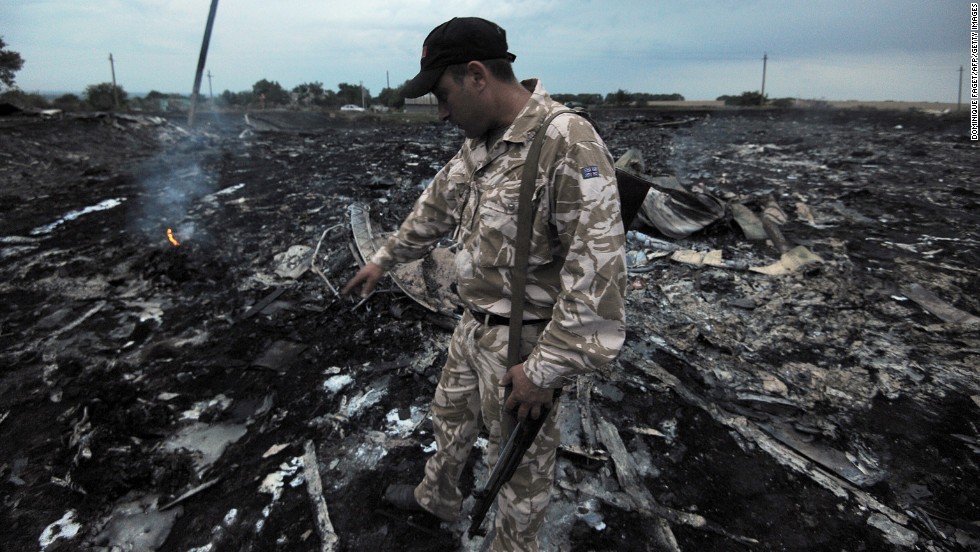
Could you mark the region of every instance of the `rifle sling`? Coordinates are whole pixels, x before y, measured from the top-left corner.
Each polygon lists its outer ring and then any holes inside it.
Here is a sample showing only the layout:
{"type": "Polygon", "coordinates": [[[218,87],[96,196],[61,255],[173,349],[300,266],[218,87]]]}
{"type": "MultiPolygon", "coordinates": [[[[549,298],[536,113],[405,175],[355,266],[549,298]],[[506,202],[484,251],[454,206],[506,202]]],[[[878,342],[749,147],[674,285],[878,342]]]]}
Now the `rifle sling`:
{"type": "Polygon", "coordinates": [[[522,172],[520,194],[519,192],[517,227],[515,241],[515,262],[512,274],[511,291],[512,303],[509,326],[508,355],[508,369],[521,362],[520,353],[521,335],[525,297],[525,291],[533,218],[532,201],[535,181],[538,174],[540,154],[548,126],[555,117],[564,113],[585,114],[574,110],[563,110],[554,113],[545,119],[536,133],[529,149],[522,172]]]}

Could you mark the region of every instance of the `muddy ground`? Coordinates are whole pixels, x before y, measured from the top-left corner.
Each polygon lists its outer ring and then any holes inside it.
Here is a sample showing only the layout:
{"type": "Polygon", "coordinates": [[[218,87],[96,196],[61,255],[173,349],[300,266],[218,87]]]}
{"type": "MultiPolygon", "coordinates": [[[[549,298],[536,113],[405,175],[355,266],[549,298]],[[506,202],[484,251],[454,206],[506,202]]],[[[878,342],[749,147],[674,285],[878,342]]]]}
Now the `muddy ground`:
{"type": "MultiPolygon", "coordinates": [[[[457,149],[460,135],[443,124],[279,112],[205,117],[192,133],[180,121],[148,116],[83,116],[47,121],[15,115],[0,121],[0,550],[313,551],[332,537],[314,508],[325,505],[340,550],[476,550],[481,540],[459,536],[468,524],[438,524],[385,511],[379,497],[387,483],[416,481],[432,439],[426,413],[453,322],[423,309],[391,284],[362,304],[333,294],[355,270],[348,207],[365,204],[377,231],[392,231],[424,184],[457,149]],[[294,245],[315,249],[314,270],[294,270],[285,255],[294,245]],[[314,457],[323,493],[309,492],[314,457]]],[[[632,235],[628,339],[621,357],[605,371],[566,390],[562,413],[565,436],[545,540],[546,550],[797,550],[802,551],[977,550],[980,542],[980,324],[980,183],[964,117],[880,111],[782,111],[697,113],[598,111],[596,116],[615,158],[638,147],[651,175],[675,175],[688,190],[703,190],[759,213],[774,203],[788,216],[780,228],[788,242],[820,258],[779,277],[746,270],[779,261],[778,243],[748,239],[730,218],[680,241],[663,237],[650,227],[633,228],[678,248],[721,252],[730,265],[691,264],[638,234],[632,235]]],[[[487,472],[479,442],[463,488],[481,484],[487,472]]]]}

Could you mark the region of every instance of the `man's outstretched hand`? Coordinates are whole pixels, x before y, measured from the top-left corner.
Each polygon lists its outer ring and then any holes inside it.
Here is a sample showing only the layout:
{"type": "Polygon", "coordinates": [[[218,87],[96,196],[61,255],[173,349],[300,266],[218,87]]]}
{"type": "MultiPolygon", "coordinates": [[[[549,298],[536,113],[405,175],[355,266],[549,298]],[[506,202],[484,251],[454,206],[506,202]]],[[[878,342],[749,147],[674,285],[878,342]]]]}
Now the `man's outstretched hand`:
{"type": "Polygon", "coordinates": [[[522,363],[510,368],[500,381],[501,386],[512,385],[512,389],[504,406],[507,411],[517,408],[517,418],[524,421],[530,413],[532,419],[538,419],[544,410],[550,409],[553,403],[554,393],[553,389],[539,387],[528,378],[524,371],[524,364],[522,363]]]}
{"type": "Polygon", "coordinates": [[[384,270],[378,265],[371,262],[367,262],[348,282],[342,290],[343,295],[349,294],[360,285],[361,286],[359,294],[362,297],[367,297],[373,292],[378,282],[384,276],[384,270]]]}

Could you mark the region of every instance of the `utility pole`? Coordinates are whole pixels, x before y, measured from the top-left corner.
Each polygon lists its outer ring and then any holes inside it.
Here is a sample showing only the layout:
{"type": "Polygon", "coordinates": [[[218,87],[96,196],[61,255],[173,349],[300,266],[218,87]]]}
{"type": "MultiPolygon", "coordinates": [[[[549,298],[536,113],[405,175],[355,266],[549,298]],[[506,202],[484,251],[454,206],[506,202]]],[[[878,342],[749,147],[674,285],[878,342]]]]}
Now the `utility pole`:
{"type": "Polygon", "coordinates": [[[959,111],[961,107],[962,89],[963,74],[964,70],[962,64],[959,69],[959,79],[958,94],[957,107],[957,111],[959,111]]]}
{"type": "MultiPolygon", "coordinates": [[[[389,88],[390,90],[390,78],[389,71],[386,70],[386,88],[389,88]]],[[[962,72],[962,67],[961,70],[962,72]]]]}
{"type": "Polygon", "coordinates": [[[201,49],[191,97],[191,104],[189,109],[188,122],[188,127],[193,128],[195,116],[196,107],[198,100],[200,86],[212,29],[218,3],[218,0],[212,0],[201,49]]]}
{"type": "Polygon", "coordinates": [[[119,104],[118,93],[114,68],[114,62],[113,58],[112,53],[109,53],[109,58],[111,69],[112,79],[113,93],[114,105],[117,110],[119,108],[119,104]]]}
{"type": "Polygon", "coordinates": [[[763,67],[762,82],[760,98],[760,105],[765,105],[765,85],[766,75],[767,57],[767,53],[764,53],[763,62],[763,67]]]}
{"type": "Polygon", "coordinates": [[[365,101],[365,96],[364,92],[363,81],[360,81],[359,83],[361,95],[361,101],[362,105],[361,106],[362,108],[366,108],[365,101]]]}
{"type": "Polygon", "coordinates": [[[208,70],[207,77],[208,77],[209,87],[209,96],[212,101],[213,101],[212,79],[212,75],[210,70],[208,70]]]}

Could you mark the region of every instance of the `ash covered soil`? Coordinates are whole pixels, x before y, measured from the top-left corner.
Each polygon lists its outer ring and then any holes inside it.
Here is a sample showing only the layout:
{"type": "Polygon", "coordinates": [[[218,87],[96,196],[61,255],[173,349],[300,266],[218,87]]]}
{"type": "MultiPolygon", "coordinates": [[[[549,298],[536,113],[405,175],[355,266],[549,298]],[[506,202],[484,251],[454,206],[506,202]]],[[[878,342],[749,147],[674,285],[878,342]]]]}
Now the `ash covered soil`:
{"type": "MultiPolygon", "coordinates": [[[[348,207],[367,204],[374,229],[392,231],[426,182],[456,151],[461,137],[443,124],[272,112],[221,118],[208,115],[192,133],[181,122],[146,116],[85,116],[49,121],[18,117],[0,118],[0,550],[313,551],[332,538],[315,509],[324,504],[340,550],[476,550],[482,539],[460,536],[468,523],[442,524],[387,511],[379,499],[387,483],[416,481],[433,442],[427,412],[453,322],[426,310],[390,283],[364,303],[333,294],[356,270],[348,207]],[[290,249],[317,268],[288,274],[290,249]],[[323,493],[309,490],[318,475],[323,493]]],[[[690,263],[633,234],[626,347],[611,367],[568,388],[561,408],[564,433],[554,497],[543,538],[546,550],[596,551],[615,550],[977,550],[980,542],[980,293],[980,194],[976,143],[968,141],[966,118],[904,112],[784,111],[688,113],[598,110],[595,116],[616,159],[631,147],[641,151],[650,175],[675,175],[687,190],[702,190],[760,213],[777,205],[786,216],[780,228],[788,242],[820,258],[781,276],[749,271],[781,259],[773,243],[748,239],[730,217],[684,239],[672,240],[645,226],[633,229],[688,251],[720,251],[731,266],[690,263]]],[[[479,442],[462,485],[468,492],[485,480],[484,450],[479,442]]]]}

